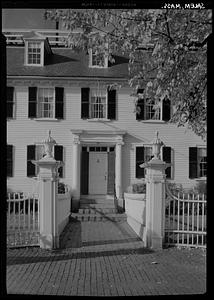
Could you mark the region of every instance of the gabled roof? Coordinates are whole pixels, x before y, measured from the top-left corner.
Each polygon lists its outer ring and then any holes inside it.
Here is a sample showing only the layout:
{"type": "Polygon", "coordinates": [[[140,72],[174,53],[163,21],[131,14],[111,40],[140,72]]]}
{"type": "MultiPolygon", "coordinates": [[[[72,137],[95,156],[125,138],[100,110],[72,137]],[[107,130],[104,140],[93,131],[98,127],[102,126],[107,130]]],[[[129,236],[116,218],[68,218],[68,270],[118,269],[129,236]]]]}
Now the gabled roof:
{"type": "Polygon", "coordinates": [[[23,37],[24,40],[39,40],[37,39],[41,40],[45,40],[46,38],[45,36],[37,32],[33,31],[25,33],[25,35],[23,37]]]}
{"type": "Polygon", "coordinates": [[[11,47],[7,46],[7,76],[27,76],[57,77],[76,78],[80,77],[97,78],[97,77],[104,78],[109,78],[122,79],[128,78],[128,58],[123,56],[115,55],[115,63],[107,68],[89,68],[89,55],[84,52],[75,53],[69,48],[52,48],[52,54],[48,57],[45,65],[40,67],[41,66],[24,66],[24,47],[11,47]]]}

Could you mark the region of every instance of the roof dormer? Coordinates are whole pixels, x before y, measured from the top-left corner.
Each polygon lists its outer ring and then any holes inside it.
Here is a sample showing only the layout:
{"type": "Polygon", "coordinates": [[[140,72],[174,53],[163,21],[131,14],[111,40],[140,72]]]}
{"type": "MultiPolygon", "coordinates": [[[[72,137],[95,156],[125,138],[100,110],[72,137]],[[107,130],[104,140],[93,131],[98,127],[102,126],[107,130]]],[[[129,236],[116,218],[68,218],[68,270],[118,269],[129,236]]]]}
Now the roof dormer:
{"type": "Polygon", "coordinates": [[[89,49],[89,67],[94,68],[107,68],[108,66],[108,57],[107,55],[103,53],[99,53],[95,51],[94,51],[91,49],[89,49]]]}
{"type": "Polygon", "coordinates": [[[24,37],[25,49],[25,51],[24,56],[25,54],[24,61],[26,66],[44,66],[46,62],[47,57],[52,54],[51,48],[49,44],[48,39],[38,33],[32,32],[27,35],[29,36],[24,37]]]}

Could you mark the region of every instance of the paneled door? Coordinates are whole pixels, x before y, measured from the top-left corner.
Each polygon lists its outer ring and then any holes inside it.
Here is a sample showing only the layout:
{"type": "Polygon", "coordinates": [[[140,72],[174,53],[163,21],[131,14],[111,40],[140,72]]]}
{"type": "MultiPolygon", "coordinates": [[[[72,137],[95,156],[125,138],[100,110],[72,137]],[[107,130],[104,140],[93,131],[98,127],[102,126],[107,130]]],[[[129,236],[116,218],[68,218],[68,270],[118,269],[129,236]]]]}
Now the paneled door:
{"type": "Polygon", "coordinates": [[[90,152],[89,155],[89,194],[107,194],[107,182],[108,176],[107,171],[108,163],[107,156],[107,152],[90,152]]]}

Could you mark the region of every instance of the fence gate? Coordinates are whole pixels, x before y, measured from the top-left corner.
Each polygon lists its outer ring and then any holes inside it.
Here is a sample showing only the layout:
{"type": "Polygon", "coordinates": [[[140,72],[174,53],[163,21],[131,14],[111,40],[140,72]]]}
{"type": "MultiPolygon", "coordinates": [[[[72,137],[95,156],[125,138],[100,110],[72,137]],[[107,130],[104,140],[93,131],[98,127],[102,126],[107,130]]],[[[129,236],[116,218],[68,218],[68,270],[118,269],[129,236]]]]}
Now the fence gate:
{"type": "Polygon", "coordinates": [[[35,246],[39,245],[39,198],[37,194],[30,195],[30,194],[26,195],[22,193],[8,193],[7,202],[7,247],[35,246]]]}
{"type": "Polygon", "coordinates": [[[195,247],[206,247],[206,221],[207,211],[205,195],[183,194],[179,194],[179,192],[177,197],[171,194],[166,184],[166,197],[165,220],[165,244],[168,245],[186,246],[195,247]]]}

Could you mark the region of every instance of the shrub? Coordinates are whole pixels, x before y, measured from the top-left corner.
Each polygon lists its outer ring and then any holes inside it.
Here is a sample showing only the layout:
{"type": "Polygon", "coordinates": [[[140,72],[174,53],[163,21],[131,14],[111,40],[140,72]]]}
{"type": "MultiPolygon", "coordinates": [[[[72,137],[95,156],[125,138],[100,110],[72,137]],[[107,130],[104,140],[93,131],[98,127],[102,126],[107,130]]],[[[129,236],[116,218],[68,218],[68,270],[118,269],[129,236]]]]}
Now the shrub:
{"type": "Polygon", "coordinates": [[[66,185],[64,183],[60,182],[58,184],[58,194],[65,194],[66,190],[66,185]]]}
{"type": "Polygon", "coordinates": [[[129,192],[127,193],[146,193],[146,183],[133,183],[132,185],[128,187],[127,191],[129,192]]]}
{"type": "Polygon", "coordinates": [[[183,184],[177,184],[173,182],[169,182],[168,184],[167,182],[167,185],[170,191],[173,195],[177,195],[179,193],[184,193],[185,191],[182,185],[183,184]]]}
{"type": "Polygon", "coordinates": [[[197,183],[194,189],[196,193],[201,194],[205,194],[206,196],[207,192],[207,185],[205,181],[201,181],[197,182],[197,183]]]}

